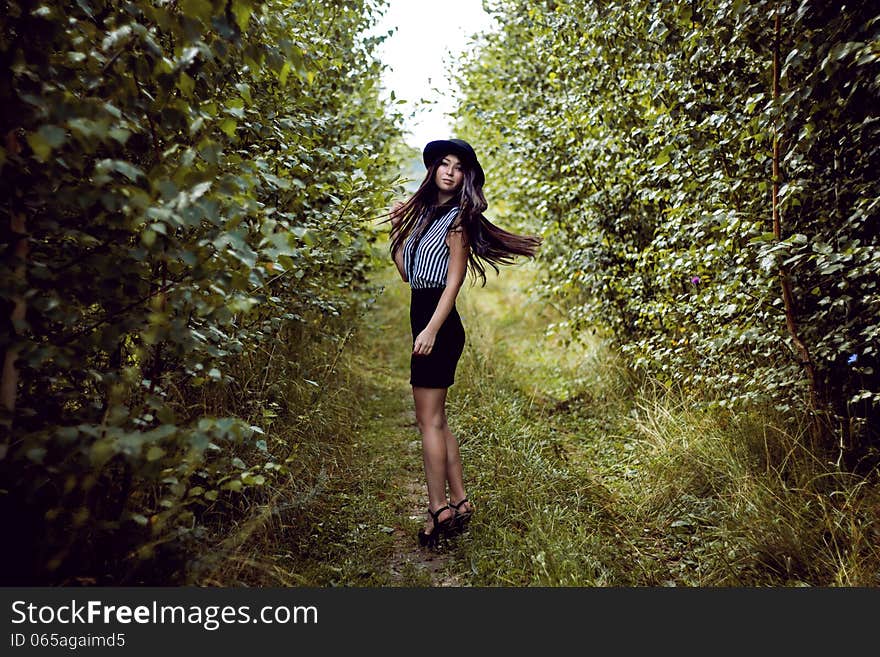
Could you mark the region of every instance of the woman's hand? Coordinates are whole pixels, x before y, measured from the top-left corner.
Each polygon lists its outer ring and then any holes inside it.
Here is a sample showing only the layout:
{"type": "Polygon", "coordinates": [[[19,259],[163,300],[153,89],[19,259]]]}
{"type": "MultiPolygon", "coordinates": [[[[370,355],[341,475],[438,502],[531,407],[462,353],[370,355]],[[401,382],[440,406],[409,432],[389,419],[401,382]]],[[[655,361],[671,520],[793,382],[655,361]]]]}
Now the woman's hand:
{"type": "Polygon", "coordinates": [[[405,204],[401,201],[396,201],[393,205],[391,211],[390,210],[392,228],[395,229],[398,227],[403,217],[398,213],[399,209],[405,204]]]}
{"type": "MultiPolygon", "coordinates": [[[[398,237],[401,224],[403,218],[400,211],[404,204],[402,201],[396,201],[393,205],[390,212],[390,216],[392,227],[390,233],[392,240],[398,237]]],[[[408,277],[405,269],[402,244],[394,251],[392,251],[392,257],[403,281],[408,283],[408,277]]]]}
{"type": "Polygon", "coordinates": [[[436,332],[429,329],[430,328],[426,328],[420,332],[416,338],[413,349],[413,355],[429,355],[433,348],[436,338],[436,332]]]}

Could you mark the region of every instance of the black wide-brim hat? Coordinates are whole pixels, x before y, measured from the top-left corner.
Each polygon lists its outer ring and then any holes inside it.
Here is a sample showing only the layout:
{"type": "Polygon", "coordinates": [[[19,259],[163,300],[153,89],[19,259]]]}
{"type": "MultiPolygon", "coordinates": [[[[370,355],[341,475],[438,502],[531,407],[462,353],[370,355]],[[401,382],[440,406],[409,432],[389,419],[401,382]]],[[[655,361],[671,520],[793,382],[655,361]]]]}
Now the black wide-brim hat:
{"type": "Polygon", "coordinates": [[[425,147],[423,151],[423,160],[427,169],[436,161],[446,155],[451,153],[456,155],[468,166],[475,170],[475,184],[481,188],[485,181],[485,175],[474,150],[466,141],[459,139],[452,139],[448,140],[437,140],[429,142],[425,147]]]}

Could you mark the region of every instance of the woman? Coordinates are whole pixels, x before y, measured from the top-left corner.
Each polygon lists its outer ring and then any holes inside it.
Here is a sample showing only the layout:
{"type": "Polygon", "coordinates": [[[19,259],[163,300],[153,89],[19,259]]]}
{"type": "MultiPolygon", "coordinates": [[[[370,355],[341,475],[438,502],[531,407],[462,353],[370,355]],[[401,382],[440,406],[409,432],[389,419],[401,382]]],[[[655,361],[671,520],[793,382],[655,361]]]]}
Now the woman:
{"type": "Polygon", "coordinates": [[[403,280],[411,285],[410,320],[413,338],[410,381],[412,388],[417,421],[422,438],[423,458],[429,499],[427,524],[418,532],[421,546],[436,547],[441,537],[465,528],[475,508],[466,496],[458,442],[447,425],[445,409],[448,388],[453,384],[456,367],[465,343],[465,333],[455,303],[467,271],[486,282],[484,263],[488,263],[498,272],[497,264],[512,264],[516,255],[534,256],[541,238],[511,234],[490,223],[482,214],[488,206],[482,190],[485,177],[473,148],[462,139],[431,141],[422,153],[427,172],[419,188],[408,201],[395,204],[391,212],[391,254],[403,280]]]}

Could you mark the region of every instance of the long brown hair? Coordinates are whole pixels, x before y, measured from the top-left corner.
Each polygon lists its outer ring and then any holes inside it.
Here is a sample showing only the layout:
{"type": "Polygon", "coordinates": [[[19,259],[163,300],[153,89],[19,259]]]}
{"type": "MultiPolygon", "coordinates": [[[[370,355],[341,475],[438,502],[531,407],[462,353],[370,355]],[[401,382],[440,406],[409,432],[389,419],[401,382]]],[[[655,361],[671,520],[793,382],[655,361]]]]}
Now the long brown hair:
{"type": "Polygon", "coordinates": [[[542,241],[541,237],[513,234],[491,223],[483,213],[488,206],[481,185],[476,184],[476,170],[463,161],[463,181],[456,195],[444,206],[437,206],[438,190],[435,181],[435,175],[442,158],[438,158],[429,166],[424,179],[417,190],[393,215],[400,218],[400,222],[391,231],[391,252],[392,258],[402,248],[406,240],[414,230],[425,231],[426,225],[419,222],[441,208],[459,207],[459,212],[451,229],[461,225],[469,247],[468,269],[474,280],[480,278],[484,287],[486,283],[485,263],[499,273],[498,265],[514,264],[516,256],[534,257],[542,241]]]}

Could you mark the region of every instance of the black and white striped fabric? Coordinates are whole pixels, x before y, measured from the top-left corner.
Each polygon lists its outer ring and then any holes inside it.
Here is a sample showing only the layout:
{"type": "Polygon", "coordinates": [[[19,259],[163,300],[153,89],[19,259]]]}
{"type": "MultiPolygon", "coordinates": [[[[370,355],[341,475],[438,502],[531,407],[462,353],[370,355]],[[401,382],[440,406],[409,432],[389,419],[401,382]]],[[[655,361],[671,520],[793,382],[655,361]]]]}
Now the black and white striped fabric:
{"type": "Polygon", "coordinates": [[[404,244],[404,263],[410,285],[412,289],[441,288],[446,286],[449,260],[449,249],[445,241],[450,227],[458,214],[459,208],[455,207],[430,223],[423,231],[418,228],[411,233],[404,244]]]}

